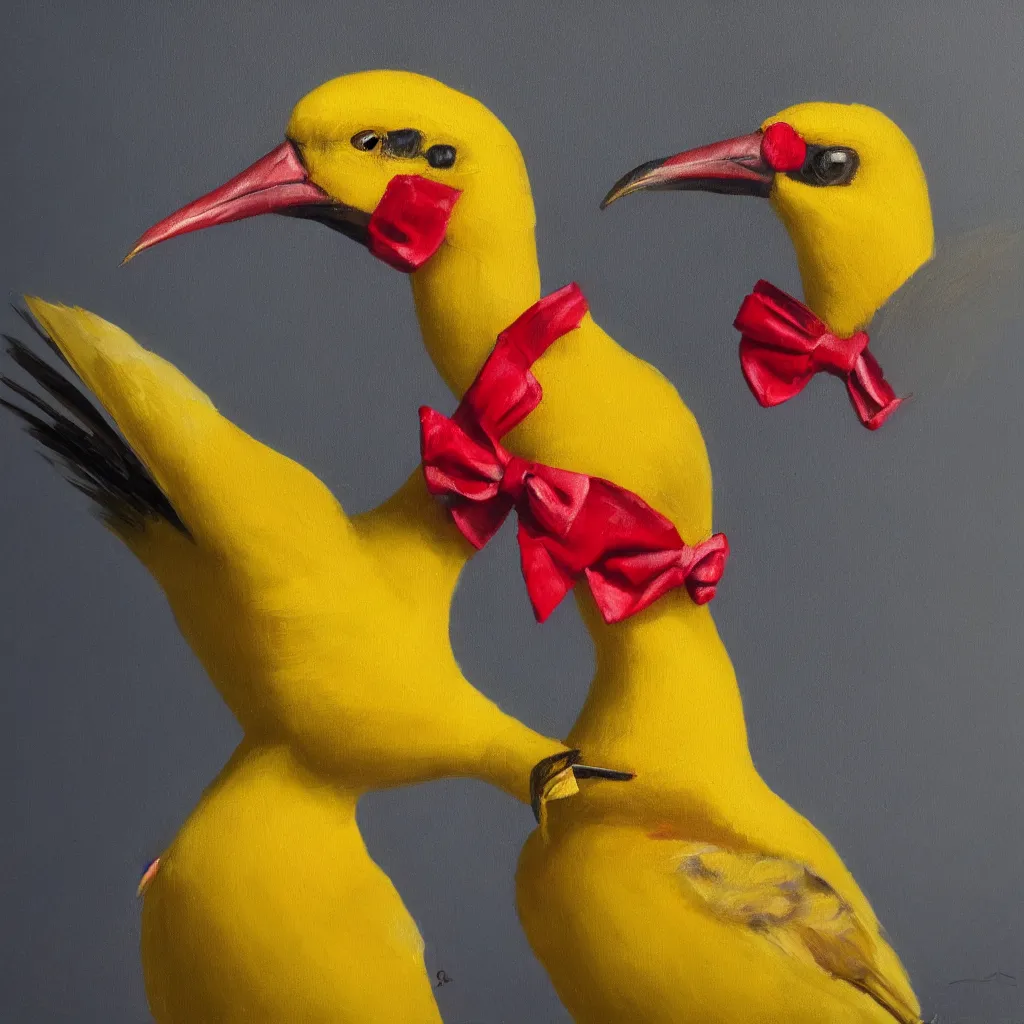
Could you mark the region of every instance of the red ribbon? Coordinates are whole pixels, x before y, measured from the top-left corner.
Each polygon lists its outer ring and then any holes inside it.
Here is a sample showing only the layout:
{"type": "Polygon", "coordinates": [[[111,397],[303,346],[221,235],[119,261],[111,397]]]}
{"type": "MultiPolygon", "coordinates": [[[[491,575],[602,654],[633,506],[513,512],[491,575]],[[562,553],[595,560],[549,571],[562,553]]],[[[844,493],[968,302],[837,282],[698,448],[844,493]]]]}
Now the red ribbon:
{"type": "Polygon", "coordinates": [[[458,529],[479,550],[491,539],[514,508],[519,517],[518,533],[522,570],[536,618],[543,622],[582,576],[586,578],[605,622],[617,622],[647,607],[670,589],[684,585],[698,605],[712,600],[729,552],[725,537],[719,534],[695,548],[684,544],[672,523],[636,495],[608,481],[524,460],[504,449],[499,439],[523,420],[541,402],[542,390],[529,368],[557,338],[580,325],[588,304],[574,283],[540,300],[499,336],[498,343],[451,419],[426,406],[420,409],[422,462],[428,491],[446,500],[458,529]]]}
{"type": "Polygon", "coordinates": [[[368,248],[372,254],[397,270],[409,273],[419,268],[435,253],[444,240],[452,211],[461,194],[459,190],[417,175],[400,175],[391,179],[368,224],[368,248]]]}
{"type": "Polygon", "coordinates": [[[869,335],[860,331],[847,338],[838,336],[806,306],[766,281],[760,280],[743,302],[733,325],[742,332],[739,350],[742,369],[749,387],[761,405],[767,407],[778,405],[799,394],[816,373],[826,372],[845,380],[850,400],[862,424],[872,430],[878,429],[902,402],[884,376],[879,364],[868,349],[869,335]]]}

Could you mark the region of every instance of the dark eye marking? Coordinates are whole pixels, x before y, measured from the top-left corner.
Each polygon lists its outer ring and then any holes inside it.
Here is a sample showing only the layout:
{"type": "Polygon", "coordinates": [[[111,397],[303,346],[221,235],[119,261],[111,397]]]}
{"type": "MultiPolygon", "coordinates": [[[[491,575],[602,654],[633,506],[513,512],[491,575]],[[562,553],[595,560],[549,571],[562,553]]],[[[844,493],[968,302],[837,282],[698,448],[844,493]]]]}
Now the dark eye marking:
{"type": "Polygon", "coordinates": [[[370,151],[374,149],[380,141],[380,137],[375,131],[367,129],[356,133],[350,140],[352,145],[356,148],[362,151],[370,151]]]}
{"type": "Polygon", "coordinates": [[[829,147],[808,145],[805,161],[801,169],[797,171],[789,172],[790,177],[810,185],[820,187],[851,184],[859,167],[859,156],[856,151],[848,147],[835,146],[829,147]]]}
{"type": "Polygon", "coordinates": [[[423,151],[423,137],[421,132],[412,128],[404,128],[390,131],[382,135],[371,129],[366,129],[355,134],[351,140],[353,146],[362,151],[370,151],[380,145],[382,151],[387,157],[409,159],[423,156],[431,167],[439,169],[447,169],[454,165],[457,153],[455,147],[447,144],[436,144],[423,151]]]}
{"type": "Polygon", "coordinates": [[[416,129],[407,128],[388,132],[384,140],[384,152],[389,156],[401,158],[412,158],[419,155],[422,145],[422,134],[416,129]]]}
{"type": "Polygon", "coordinates": [[[451,168],[456,160],[456,150],[453,146],[442,144],[435,144],[428,149],[425,154],[428,164],[432,167],[439,169],[451,168]]]}

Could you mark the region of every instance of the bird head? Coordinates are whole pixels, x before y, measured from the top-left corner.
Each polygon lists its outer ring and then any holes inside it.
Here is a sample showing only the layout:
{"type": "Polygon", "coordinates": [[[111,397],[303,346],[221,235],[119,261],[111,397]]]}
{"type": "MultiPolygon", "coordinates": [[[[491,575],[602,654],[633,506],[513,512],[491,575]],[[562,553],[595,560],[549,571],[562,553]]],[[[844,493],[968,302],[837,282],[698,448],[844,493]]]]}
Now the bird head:
{"type": "Polygon", "coordinates": [[[926,179],[914,148],[897,124],[870,106],[814,102],[795,105],[767,119],[756,132],[642,164],[622,177],[603,200],[602,209],[623,195],[642,190],[690,190],[767,197],[787,230],[796,251],[807,304],[838,333],[849,334],[866,325],[878,308],[933,254],[933,229],[926,179]]]}
{"type": "Polygon", "coordinates": [[[507,230],[509,218],[517,218],[532,231],[534,214],[526,170],[516,142],[500,121],[479,102],[430,78],[407,72],[371,71],[338,77],[313,90],[296,105],[286,131],[286,141],[227,183],[163,219],[140,237],[125,260],[160,242],[191,231],[267,213],[278,213],[320,221],[369,247],[377,255],[400,270],[414,271],[446,243],[471,252],[495,243],[495,235],[507,230]]]}

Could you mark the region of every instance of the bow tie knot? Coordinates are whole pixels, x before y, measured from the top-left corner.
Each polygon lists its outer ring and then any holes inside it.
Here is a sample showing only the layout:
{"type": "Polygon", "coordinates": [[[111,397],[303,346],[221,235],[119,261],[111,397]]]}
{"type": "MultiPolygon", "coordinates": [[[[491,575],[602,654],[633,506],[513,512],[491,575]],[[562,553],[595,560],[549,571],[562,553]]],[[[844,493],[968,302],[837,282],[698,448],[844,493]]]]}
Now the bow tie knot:
{"type": "Polygon", "coordinates": [[[729,552],[728,542],[724,534],[717,534],[693,548],[692,562],[684,570],[687,578],[686,586],[696,604],[701,605],[708,603],[716,596],[717,587],[723,576],[729,552]]]}
{"type": "Polygon", "coordinates": [[[528,514],[544,531],[563,538],[568,534],[580,512],[589,490],[589,478],[582,474],[573,473],[522,459],[504,452],[508,456],[498,491],[509,498],[517,509],[528,514]]]}
{"type": "Polygon", "coordinates": [[[857,332],[848,338],[841,337],[827,330],[817,340],[813,348],[813,358],[820,370],[845,379],[854,373],[861,356],[868,345],[869,337],[865,332],[857,332]]]}
{"type": "Polygon", "coordinates": [[[531,482],[536,476],[534,464],[510,453],[504,453],[508,456],[501,471],[501,475],[498,484],[499,492],[509,497],[515,502],[522,500],[531,482]]]}

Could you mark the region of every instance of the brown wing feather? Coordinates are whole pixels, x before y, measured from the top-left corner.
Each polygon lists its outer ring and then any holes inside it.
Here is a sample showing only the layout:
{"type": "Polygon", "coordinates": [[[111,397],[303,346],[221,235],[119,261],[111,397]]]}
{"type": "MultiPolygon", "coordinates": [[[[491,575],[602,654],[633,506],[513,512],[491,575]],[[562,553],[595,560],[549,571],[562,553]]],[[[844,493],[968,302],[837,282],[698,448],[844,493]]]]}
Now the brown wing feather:
{"type": "MultiPolygon", "coordinates": [[[[736,852],[705,844],[684,844],[677,871],[694,894],[718,917],[749,928],[791,956],[815,966],[867,993],[901,1024],[920,1024],[920,1014],[909,981],[900,967],[883,973],[881,951],[888,948],[880,933],[866,927],[846,901],[824,880],[799,862],[756,853],[736,852]]],[[[898,964],[894,955],[883,959],[898,964]]]]}

